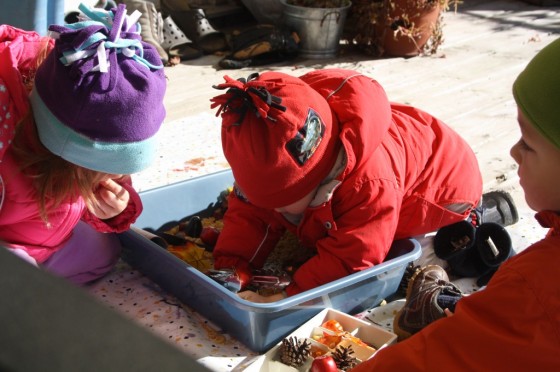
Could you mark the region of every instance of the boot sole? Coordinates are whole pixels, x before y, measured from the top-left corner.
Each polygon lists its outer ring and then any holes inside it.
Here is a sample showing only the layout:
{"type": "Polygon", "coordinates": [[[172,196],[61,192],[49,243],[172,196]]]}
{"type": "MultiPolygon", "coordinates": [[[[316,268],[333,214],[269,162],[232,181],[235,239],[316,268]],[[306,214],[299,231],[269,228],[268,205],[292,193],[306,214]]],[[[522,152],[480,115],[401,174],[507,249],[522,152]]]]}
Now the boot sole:
{"type": "Polygon", "coordinates": [[[517,209],[513,200],[510,194],[504,191],[498,190],[494,190],[484,194],[495,201],[499,211],[504,221],[503,225],[504,227],[512,225],[518,222],[519,218],[517,209]],[[506,215],[505,211],[507,211],[511,212],[506,215]]]}

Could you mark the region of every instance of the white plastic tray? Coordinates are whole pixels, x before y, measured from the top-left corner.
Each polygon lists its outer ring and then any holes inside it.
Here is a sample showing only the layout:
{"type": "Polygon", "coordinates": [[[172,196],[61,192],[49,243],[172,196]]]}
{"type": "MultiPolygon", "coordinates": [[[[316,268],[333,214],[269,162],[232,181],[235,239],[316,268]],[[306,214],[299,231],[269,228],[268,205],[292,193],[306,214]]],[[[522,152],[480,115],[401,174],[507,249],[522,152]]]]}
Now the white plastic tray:
{"type": "MultiPolygon", "coordinates": [[[[296,337],[299,339],[303,339],[311,337],[317,328],[327,321],[333,319],[338,321],[342,326],[345,331],[349,332],[377,350],[397,342],[397,335],[378,326],[339,311],[329,308],[323,310],[285,338],[296,337]]],[[[308,371],[312,362],[313,358],[309,358],[302,366],[298,368],[292,367],[280,362],[280,354],[281,341],[266,353],[256,358],[253,363],[244,370],[250,372],[285,372],[308,371]]],[[[375,352],[368,356],[371,358],[375,352]]]]}

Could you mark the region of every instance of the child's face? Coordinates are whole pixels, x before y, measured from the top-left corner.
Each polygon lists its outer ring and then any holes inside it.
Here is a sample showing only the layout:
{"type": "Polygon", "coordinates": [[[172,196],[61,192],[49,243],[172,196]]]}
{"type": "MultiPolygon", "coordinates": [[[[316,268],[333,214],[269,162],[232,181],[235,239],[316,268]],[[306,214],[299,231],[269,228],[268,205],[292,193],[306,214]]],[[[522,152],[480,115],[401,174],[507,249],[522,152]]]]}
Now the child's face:
{"type": "Polygon", "coordinates": [[[560,183],[560,149],[555,146],[548,140],[538,132],[536,128],[525,118],[520,110],[518,110],[518,120],[521,131],[521,139],[511,148],[510,153],[513,158],[518,164],[518,173],[520,180],[520,184],[524,191],[526,200],[530,208],[536,211],[547,210],[560,211],[560,193],[557,188],[560,183]]]}
{"type": "Polygon", "coordinates": [[[287,206],[279,208],[275,208],[275,212],[276,211],[280,213],[296,215],[302,214],[309,205],[317,193],[317,189],[314,189],[313,191],[301,199],[287,206]]]}

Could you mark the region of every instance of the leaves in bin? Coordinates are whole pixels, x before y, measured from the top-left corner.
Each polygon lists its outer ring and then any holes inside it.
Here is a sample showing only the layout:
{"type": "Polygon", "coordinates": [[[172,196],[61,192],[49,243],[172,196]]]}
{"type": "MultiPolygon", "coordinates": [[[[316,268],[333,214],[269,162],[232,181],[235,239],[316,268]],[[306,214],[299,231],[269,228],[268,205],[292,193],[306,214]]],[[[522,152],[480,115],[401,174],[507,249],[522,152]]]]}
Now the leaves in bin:
{"type": "Polygon", "coordinates": [[[185,245],[177,246],[169,246],[168,251],[173,254],[180,259],[186,262],[195,268],[202,272],[206,272],[213,268],[213,258],[212,253],[208,251],[204,248],[194,243],[189,241],[185,245]]]}

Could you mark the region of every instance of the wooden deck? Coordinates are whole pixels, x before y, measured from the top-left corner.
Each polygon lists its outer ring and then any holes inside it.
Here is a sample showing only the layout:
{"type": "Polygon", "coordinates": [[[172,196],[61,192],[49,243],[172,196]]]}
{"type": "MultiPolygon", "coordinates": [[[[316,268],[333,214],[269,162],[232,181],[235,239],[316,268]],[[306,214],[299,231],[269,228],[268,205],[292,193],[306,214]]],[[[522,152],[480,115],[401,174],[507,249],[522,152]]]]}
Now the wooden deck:
{"type": "Polygon", "coordinates": [[[512,163],[508,158],[507,149],[516,138],[515,109],[510,92],[513,80],[532,56],[545,45],[556,37],[560,31],[560,8],[539,8],[517,0],[494,1],[466,0],[456,14],[450,12],[445,15],[444,43],[435,56],[429,57],[374,59],[355,53],[343,54],[336,59],[322,60],[298,60],[287,63],[237,70],[218,70],[216,66],[221,56],[207,56],[165,69],[169,82],[165,103],[167,108],[167,123],[209,111],[209,99],[218,93],[212,86],[223,81],[222,76],[243,77],[254,71],[276,70],[295,75],[300,75],[313,69],[336,67],[354,69],[377,79],[385,88],[391,100],[408,103],[424,109],[441,118],[466,137],[480,155],[486,183],[491,184],[512,170],[512,163]],[[500,159],[505,164],[497,168],[492,162],[500,159]]]}

